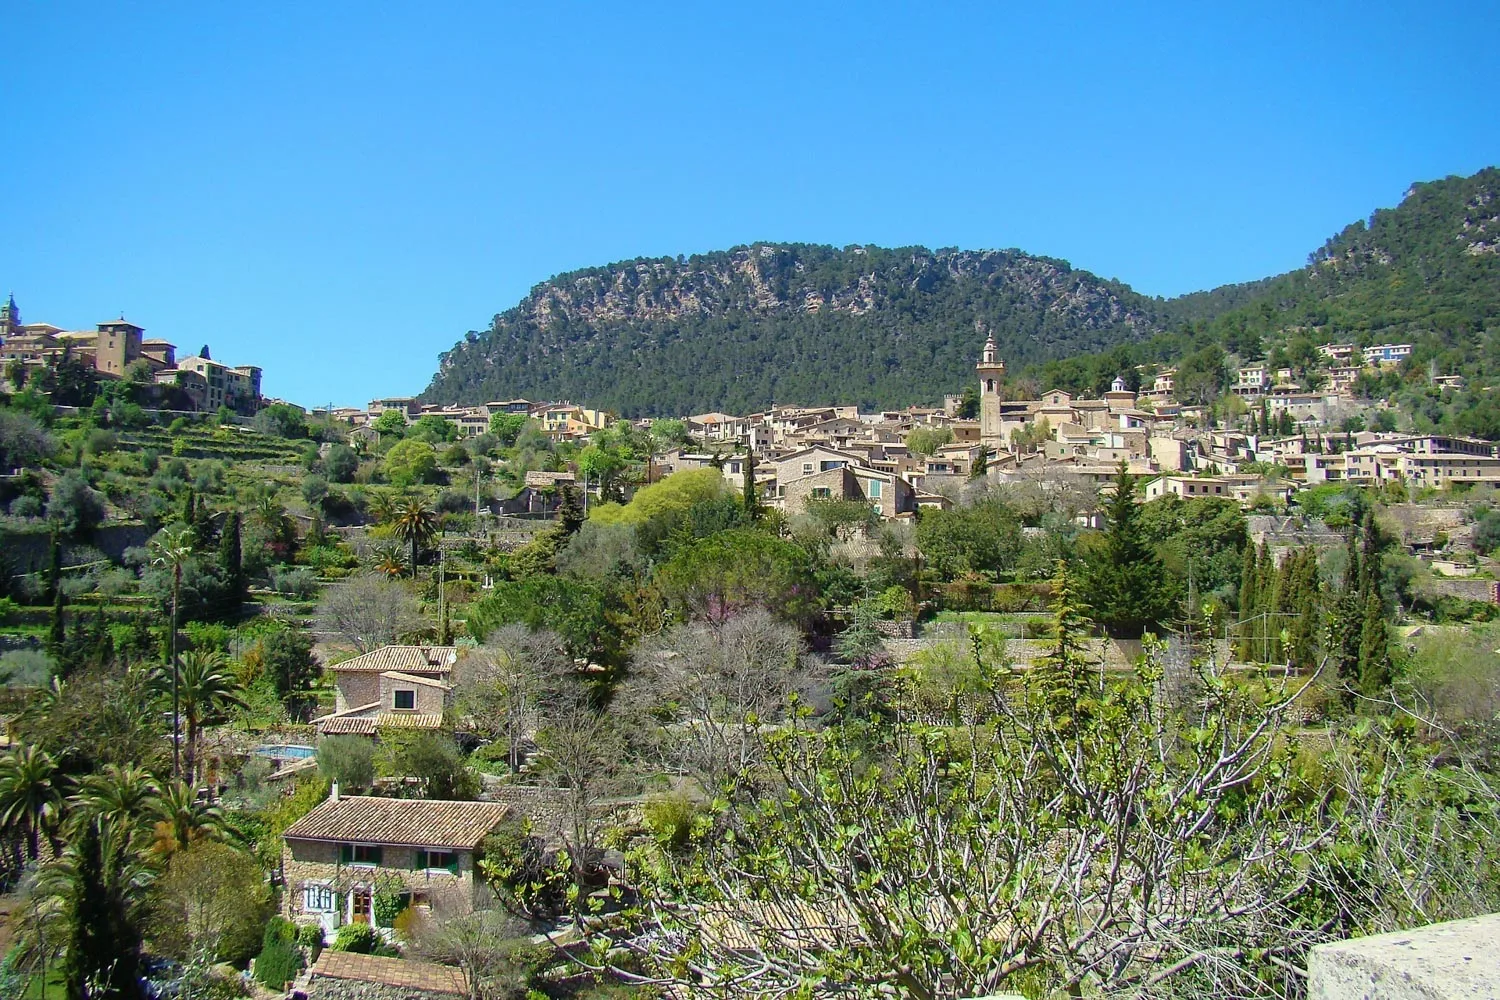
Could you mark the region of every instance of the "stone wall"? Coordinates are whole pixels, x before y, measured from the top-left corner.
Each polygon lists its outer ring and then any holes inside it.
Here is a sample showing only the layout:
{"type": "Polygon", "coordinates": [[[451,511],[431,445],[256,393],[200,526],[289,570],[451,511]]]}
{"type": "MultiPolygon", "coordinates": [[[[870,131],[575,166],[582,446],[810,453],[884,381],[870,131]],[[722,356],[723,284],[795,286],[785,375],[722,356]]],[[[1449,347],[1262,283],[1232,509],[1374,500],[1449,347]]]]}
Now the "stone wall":
{"type": "Polygon", "coordinates": [[[1309,953],[1309,1000],[1442,1000],[1462,998],[1500,997],[1500,913],[1317,946],[1309,953]]]}
{"type": "Polygon", "coordinates": [[[306,991],[309,1000],[454,1000],[455,994],[418,989],[413,987],[320,976],[313,976],[309,981],[306,991]]]}

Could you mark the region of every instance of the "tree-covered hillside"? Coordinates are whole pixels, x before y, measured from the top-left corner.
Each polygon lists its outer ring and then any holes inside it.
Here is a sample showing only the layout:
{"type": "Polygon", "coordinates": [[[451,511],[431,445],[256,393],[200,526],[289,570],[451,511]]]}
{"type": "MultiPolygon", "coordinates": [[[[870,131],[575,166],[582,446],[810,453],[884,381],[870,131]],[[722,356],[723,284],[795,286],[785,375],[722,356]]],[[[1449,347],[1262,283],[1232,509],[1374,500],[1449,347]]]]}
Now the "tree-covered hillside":
{"type": "Polygon", "coordinates": [[[1500,169],[1488,168],[1472,176],[1414,184],[1398,206],[1351,224],[1310,255],[1308,265],[1290,273],[1161,301],[1056,261],[1020,253],[761,244],[688,258],[641,260],[564,274],[536,286],[527,298],[445,354],[424,399],[473,403],[497,398],[572,399],[634,416],[679,414],[714,409],[748,413],[774,402],[850,403],[877,408],[935,401],[968,385],[982,330],[993,334],[1013,373],[1030,375],[1019,391],[1033,391],[1042,383],[1098,392],[1140,363],[1179,363],[1202,351],[1193,364],[1211,369],[1219,353],[1255,359],[1277,344],[1306,351],[1326,340],[1413,342],[1417,347],[1409,367],[1429,364],[1482,382],[1500,371],[1500,345],[1486,332],[1500,327],[1500,169]]]}
{"type": "Polygon", "coordinates": [[[1155,301],[1058,261],[1011,251],[972,251],[762,244],[687,258],[640,260],[561,275],[537,286],[522,303],[495,318],[489,331],[474,332],[441,358],[441,369],[424,395],[427,400],[473,402],[502,398],[565,399],[608,407],[625,415],[680,414],[716,409],[746,412],[777,402],[856,402],[868,408],[936,400],[968,383],[985,332],[995,336],[1004,357],[1013,362],[1042,361],[1141,339],[1158,331],[1155,301]]]}

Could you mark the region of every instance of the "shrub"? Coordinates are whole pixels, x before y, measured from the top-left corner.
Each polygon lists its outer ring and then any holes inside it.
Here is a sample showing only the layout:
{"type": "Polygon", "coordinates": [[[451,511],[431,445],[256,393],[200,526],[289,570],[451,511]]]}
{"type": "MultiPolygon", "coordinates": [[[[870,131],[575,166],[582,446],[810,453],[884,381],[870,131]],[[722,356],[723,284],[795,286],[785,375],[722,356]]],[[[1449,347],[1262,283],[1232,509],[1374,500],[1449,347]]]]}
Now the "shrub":
{"type": "Polygon", "coordinates": [[[363,954],[373,954],[382,943],[374,928],[365,923],[350,923],[339,928],[331,950],[338,952],[349,952],[363,954]]]}
{"type": "Polygon", "coordinates": [[[299,925],[297,932],[297,943],[310,951],[311,960],[315,962],[326,944],[323,927],[317,923],[307,923],[299,925]]]}
{"type": "Polygon", "coordinates": [[[58,524],[60,530],[76,536],[87,535],[103,521],[105,514],[104,497],[92,488],[85,477],[79,471],[69,471],[59,478],[54,486],[47,508],[47,516],[58,524]]]}
{"type": "Polygon", "coordinates": [[[285,989],[286,985],[297,977],[302,968],[302,956],[296,946],[297,928],[292,922],[280,917],[273,917],[267,924],[263,933],[261,954],[256,958],[254,971],[256,979],[268,988],[279,992],[285,989]]]}
{"type": "Polygon", "coordinates": [[[375,773],[374,762],[374,742],[368,738],[354,735],[324,737],[318,744],[317,751],[318,770],[324,777],[337,782],[347,791],[352,792],[369,787],[373,782],[375,773]]]}
{"type": "Polygon", "coordinates": [[[0,682],[11,687],[47,687],[56,671],[56,665],[51,656],[39,650],[22,649],[9,651],[0,655],[0,682]]]}
{"type": "Polygon", "coordinates": [[[316,574],[309,569],[278,569],[271,573],[272,589],[279,593],[288,595],[300,599],[308,599],[316,594],[318,587],[316,574]]]}
{"type": "Polygon", "coordinates": [[[678,793],[654,797],[646,802],[643,808],[644,819],[654,838],[660,846],[671,851],[680,851],[686,847],[692,834],[693,825],[697,815],[697,808],[687,797],[678,793]]]}

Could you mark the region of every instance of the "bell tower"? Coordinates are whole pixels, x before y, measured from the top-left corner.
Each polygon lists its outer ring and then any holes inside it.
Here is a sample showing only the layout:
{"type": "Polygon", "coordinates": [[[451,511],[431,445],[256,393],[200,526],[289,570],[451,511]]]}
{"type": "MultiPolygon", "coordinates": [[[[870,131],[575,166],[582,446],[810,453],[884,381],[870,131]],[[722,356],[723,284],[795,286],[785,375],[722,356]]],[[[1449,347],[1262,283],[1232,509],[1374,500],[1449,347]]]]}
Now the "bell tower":
{"type": "Polygon", "coordinates": [[[0,340],[5,340],[20,334],[21,316],[12,292],[5,302],[0,304],[0,340]]]}
{"type": "Polygon", "coordinates": [[[985,342],[980,361],[976,366],[979,379],[979,410],[980,438],[982,443],[997,446],[1003,445],[1001,430],[1001,381],[1005,372],[1005,363],[999,359],[993,336],[988,336],[985,342]]]}

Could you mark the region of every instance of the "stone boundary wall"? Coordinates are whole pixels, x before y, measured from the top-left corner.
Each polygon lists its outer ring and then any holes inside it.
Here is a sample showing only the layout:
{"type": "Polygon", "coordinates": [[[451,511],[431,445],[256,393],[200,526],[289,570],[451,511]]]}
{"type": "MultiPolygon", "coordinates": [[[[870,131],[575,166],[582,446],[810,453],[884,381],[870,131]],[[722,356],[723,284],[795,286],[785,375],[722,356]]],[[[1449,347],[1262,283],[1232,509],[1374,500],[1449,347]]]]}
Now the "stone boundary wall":
{"type": "Polygon", "coordinates": [[[321,976],[312,976],[304,992],[310,1000],[455,1000],[456,994],[419,989],[411,987],[321,976]]]}
{"type": "Polygon", "coordinates": [[[1500,997],[1500,913],[1430,925],[1414,929],[1324,944],[1313,948],[1308,958],[1309,1000],[1439,1000],[1500,997]]]}

